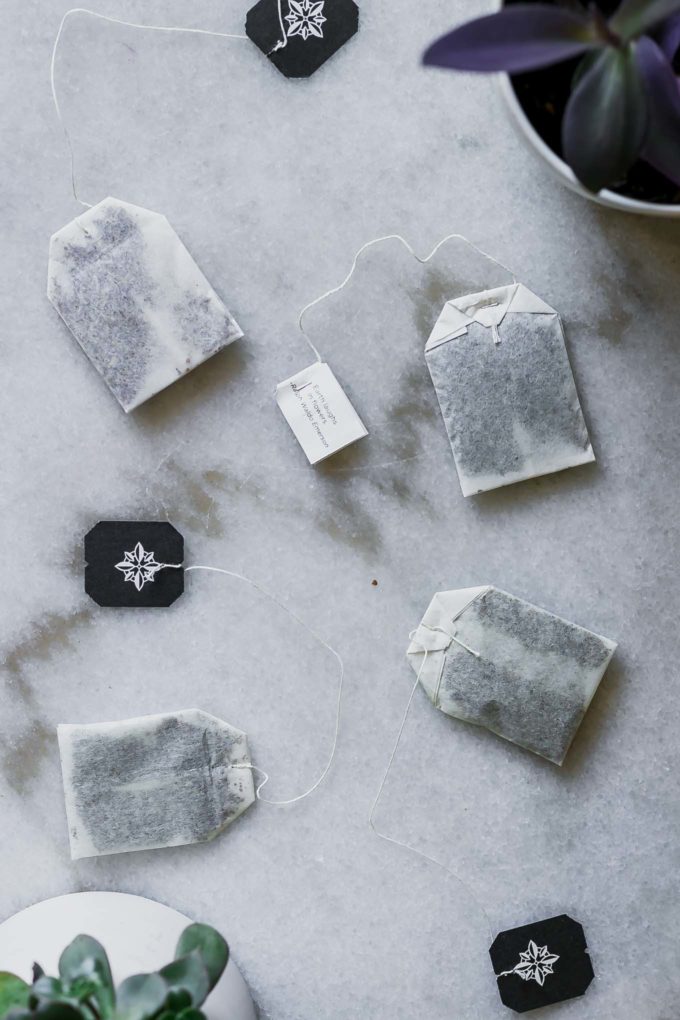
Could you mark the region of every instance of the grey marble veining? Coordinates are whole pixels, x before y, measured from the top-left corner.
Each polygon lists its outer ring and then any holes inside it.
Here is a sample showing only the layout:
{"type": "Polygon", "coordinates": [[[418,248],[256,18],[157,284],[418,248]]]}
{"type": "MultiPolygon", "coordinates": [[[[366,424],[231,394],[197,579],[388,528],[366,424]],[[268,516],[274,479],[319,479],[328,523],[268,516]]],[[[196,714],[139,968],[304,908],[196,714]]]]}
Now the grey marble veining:
{"type": "MultiPolygon", "coordinates": [[[[54,0],[7,0],[0,49],[3,70],[2,403],[0,777],[3,826],[1,916],[48,896],[83,889],[115,889],[152,896],[223,930],[267,1020],[502,1020],[511,1014],[500,1004],[487,951],[496,932],[565,912],[583,922],[597,975],[585,998],[555,1009],[558,1020],[676,1020],[680,990],[680,716],[673,670],[679,656],[680,426],[677,312],[680,226],[598,210],[557,185],[516,137],[493,79],[422,70],[419,54],[438,33],[491,6],[479,0],[364,0],[357,37],[306,82],[287,82],[250,42],[137,31],[72,15],[58,56],[57,86],[74,147],[79,194],[92,204],[111,194],[165,215],[247,335],[126,416],[44,297],[49,236],[81,212],[70,192],[68,151],[51,106],[48,59],[65,5],[54,0]],[[318,777],[331,747],[337,664],[284,615],[237,583],[196,572],[173,607],[155,612],[98,608],[83,592],[82,538],[97,520],[171,520],[186,538],[186,561],[233,568],[266,585],[343,654],[346,670],[337,760],[324,785],[308,800],[281,810],[260,803],[210,844],[71,861],[55,727],[155,714],[193,703],[247,732],[253,759],[272,776],[263,796],[294,798],[318,777]],[[309,467],[274,401],[275,386],[311,362],[296,323],[303,305],[343,280],[363,242],[397,230],[424,256],[447,232],[458,231],[497,256],[562,316],[573,372],[598,462],[463,499],[423,350],[446,300],[508,281],[452,241],[424,268],[392,241],[366,252],[346,290],[311,311],[304,324],[367,426],[370,435],[318,468],[309,467]],[[424,695],[415,698],[376,819],[381,831],[416,846],[464,877],[462,885],[418,857],[377,839],[366,823],[415,679],[404,657],[405,639],[435,592],[487,581],[620,642],[561,770],[485,730],[437,713],[424,695]]],[[[239,1],[121,0],[104,11],[125,19],[243,32],[245,6],[239,1]]]]}

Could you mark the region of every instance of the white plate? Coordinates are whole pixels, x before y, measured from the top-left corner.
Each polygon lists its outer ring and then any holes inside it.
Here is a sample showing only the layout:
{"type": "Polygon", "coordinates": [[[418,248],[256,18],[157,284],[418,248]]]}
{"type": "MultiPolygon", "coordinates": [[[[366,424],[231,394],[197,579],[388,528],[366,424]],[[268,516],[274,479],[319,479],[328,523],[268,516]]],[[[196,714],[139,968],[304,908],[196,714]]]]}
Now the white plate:
{"type": "MultiPolygon", "coordinates": [[[[84,892],[50,899],[25,909],[0,925],[0,969],[12,972],[30,982],[33,962],[37,961],[49,975],[57,974],[58,959],[63,949],[78,934],[88,934],[100,941],[107,950],[116,984],[135,973],[154,971],[172,960],[179,935],[191,920],[169,907],[143,897],[111,892],[84,892]]],[[[231,958],[222,978],[207,1000],[204,1009],[209,1020],[257,1020],[257,1014],[246,984],[231,958]]]]}

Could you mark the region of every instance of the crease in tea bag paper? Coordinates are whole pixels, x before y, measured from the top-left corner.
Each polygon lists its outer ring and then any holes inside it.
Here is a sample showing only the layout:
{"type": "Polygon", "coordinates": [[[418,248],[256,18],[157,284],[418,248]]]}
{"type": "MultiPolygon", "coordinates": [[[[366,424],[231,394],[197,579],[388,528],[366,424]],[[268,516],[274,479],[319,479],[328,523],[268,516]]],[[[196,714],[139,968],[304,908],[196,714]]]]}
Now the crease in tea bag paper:
{"type": "Polygon", "coordinates": [[[323,362],[316,362],[309,367],[277,385],[276,398],[278,405],[311,464],[316,464],[368,434],[367,430],[336,378],[329,365],[323,362]]]}
{"type": "Polygon", "coordinates": [[[438,592],[432,600],[408,648],[407,656],[432,704],[446,714],[483,727],[555,763],[561,765],[616,648],[616,643],[578,626],[492,586],[438,592]]]}
{"type": "Polygon", "coordinates": [[[240,328],[163,215],[109,197],[67,224],[51,238],[48,277],[48,298],[125,411],[129,412],[243,335],[240,328]]]}
{"type": "Polygon", "coordinates": [[[520,283],[501,287],[447,301],[426,344],[425,355],[454,456],[463,494],[467,496],[595,460],[566,350],[561,321],[556,311],[520,283]]]}
{"type": "Polygon", "coordinates": [[[58,734],[72,859],[206,842],[218,835],[254,802],[255,792],[246,734],[199,709],[180,712],[136,718],[119,722],[82,725],[59,725],[58,734]]]}

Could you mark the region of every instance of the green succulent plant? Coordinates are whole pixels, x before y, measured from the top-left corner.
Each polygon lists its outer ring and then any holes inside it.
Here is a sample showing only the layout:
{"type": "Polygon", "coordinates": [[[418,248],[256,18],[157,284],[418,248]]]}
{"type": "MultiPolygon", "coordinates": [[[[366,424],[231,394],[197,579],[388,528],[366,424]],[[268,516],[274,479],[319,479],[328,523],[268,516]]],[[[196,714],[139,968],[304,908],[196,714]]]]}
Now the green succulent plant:
{"type": "Polygon", "coordinates": [[[115,988],[107,954],[100,942],[87,935],[78,935],[60,956],[57,977],[47,976],[39,965],[35,965],[31,984],[8,972],[0,972],[0,1020],[207,1020],[200,1008],[221,977],[229,958],[228,945],[219,933],[208,925],[192,924],[180,936],[174,960],[156,973],[139,974],[128,978],[115,988]]]}

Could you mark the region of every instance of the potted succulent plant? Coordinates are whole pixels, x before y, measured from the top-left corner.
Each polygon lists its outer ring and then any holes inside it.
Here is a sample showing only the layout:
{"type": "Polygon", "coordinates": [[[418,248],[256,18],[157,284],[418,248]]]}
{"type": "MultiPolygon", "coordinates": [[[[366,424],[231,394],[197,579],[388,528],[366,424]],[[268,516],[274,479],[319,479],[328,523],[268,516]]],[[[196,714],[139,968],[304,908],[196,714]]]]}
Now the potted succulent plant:
{"type": "Polygon", "coordinates": [[[137,1020],[207,1020],[200,1008],[224,972],[229,956],[228,945],[217,931],[207,925],[193,924],[186,927],[179,939],[174,960],[156,972],[130,976],[115,989],[107,952],[97,940],[87,935],[78,935],[64,950],[59,960],[58,976],[47,976],[39,965],[34,965],[33,982],[29,984],[12,973],[0,972],[0,1019],[5,1020],[137,1020]]]}
{"type": "Polygon", "coordinates": [[[477,72],[505,71],[504,90],[524,136],[568,186],[589,198],[625,210],[674,217],[680,216],[680,14],[680,0],[555,0],[551,2],[506,0],[501,10],[461,25],[434,43],[423,57],[427,65],[477,72]]]}

